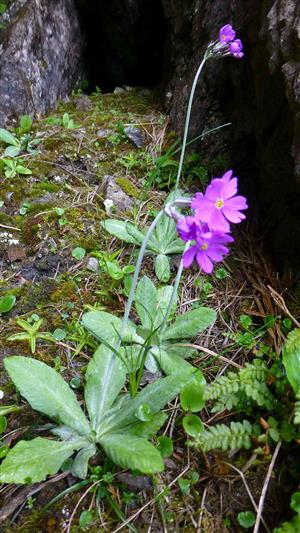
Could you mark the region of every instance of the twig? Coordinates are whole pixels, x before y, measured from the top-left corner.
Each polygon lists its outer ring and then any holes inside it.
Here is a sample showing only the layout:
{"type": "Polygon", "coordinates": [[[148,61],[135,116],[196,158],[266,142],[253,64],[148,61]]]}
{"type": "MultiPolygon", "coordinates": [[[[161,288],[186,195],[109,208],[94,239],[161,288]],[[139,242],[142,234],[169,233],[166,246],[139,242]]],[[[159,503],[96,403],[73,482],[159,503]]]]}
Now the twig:
{"type": "Polygon", "coordinates": [[[194,348],[205,353],[214,357],[216,357],[230,365],[234,366],[239,369],[241,369],[244,367],[227,358],[216,353],[209,349],[199,345],[189,343],[185,343],[183,344],[174,344],[174,346],[182,346],[187,347],[194,348]]]}
{"type": "MultiPolygon", "coordinates": [[[[140,513],[144,511],[144,509],[153,504],[157,499],[160,496],[164,493],[166,489],[164,489],[154,497],[135,513],[131,516],[116,529],[111,533],[116,533],[122,530],[126,525],[134,520],[140,513]]],[[[188,465],[168,486],[167,488],[169,488],[173,485],[188,471],[190,467],[188,465]]]]}
{"type": "MultiPolygon", "coordinates": [[[[247,483],[244,475],[243,472],[233,465],[231,463],[223,462],[223,464],[225,464],[237,472],[240,476],[243,482],[251,502],[256,512],[257,514],[258,512],[258,508],[256,503],[254,499],[247,483]]],[[[272,533],[271,532],[264,520],[262,516],[261,519],[261,520],[265,528],[268,533],[272,533]]]]}
{"type": "Polygon", "coordinates": [[[262,514],[264,502],[266,495],[270,479],[274,466],[276,460],[282,444],[282,441],[279,441],[276,446],[273,456],[268,469],[267,475],[265,479],[264,483],[259,502],[255,525],[254,528],[253,533],[257,533],[259,532],[259,528],[260,522],[262,519],[262,514]]]}
{"type": "Polygon", "coordinates": [[[13,231],[17,231],[21,232],[21,229],[14,227],[1,224],[0,223],[0,227],[6,229],[12,230],[13,231]]]}
{"type": "Polygon", "coordinates": [[[267,286],[272,297],[277,306],[285,312],[298,328],[300,328],[300,324],[293,316],[288,309],[282,296],[277,293],[269,284],[268,286],[267,286]]]}
{"type": "Polygon", "coordinates": [[[208,488],[206,487],[205,487],[202,498],[200,508],[200,513],[198,522],[197,527],[197,533],[201,533],[201,526],[203,514],[204,509],[204,505],[207,493],[208,488]]]}

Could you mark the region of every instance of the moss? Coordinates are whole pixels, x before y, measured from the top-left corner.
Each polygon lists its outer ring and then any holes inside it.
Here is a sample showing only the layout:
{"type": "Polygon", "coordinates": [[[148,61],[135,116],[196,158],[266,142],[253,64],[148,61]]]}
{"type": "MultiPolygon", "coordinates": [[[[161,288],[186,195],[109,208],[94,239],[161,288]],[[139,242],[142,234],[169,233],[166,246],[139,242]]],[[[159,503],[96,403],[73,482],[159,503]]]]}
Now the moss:
{"type": "Polygon", "coordinates": [[[73,301],[78,299],[78,289],[76,284],[71,280],[64,282],[52,293],[50,298],[52,302],[64,302],[64,304],[67,300],[71,300],[73,301]]]}
{"type": "Polygon", "coordinates": [[[140,196],[140,191],[129,179],[124,177],[120,177],[115,180],[116,182],[126,194],[132,197],[137,198],[140,196]]]}

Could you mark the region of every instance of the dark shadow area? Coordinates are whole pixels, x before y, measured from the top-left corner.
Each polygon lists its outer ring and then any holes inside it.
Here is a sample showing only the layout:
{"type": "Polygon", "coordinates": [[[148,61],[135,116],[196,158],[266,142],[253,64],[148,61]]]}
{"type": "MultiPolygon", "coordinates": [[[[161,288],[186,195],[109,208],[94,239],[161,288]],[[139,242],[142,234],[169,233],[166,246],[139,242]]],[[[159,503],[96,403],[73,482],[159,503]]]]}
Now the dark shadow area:
{"type": "Polygon", "coordinates": [[[77,7],[86,41],[85,56],[85,63],[87,86],[86,90],[91,93],[97,86],[104,92],[112,91],[116,86],[129,85],[153,88],[161,80],[166,29],[166,23],[161,0],[100,0],[76,0],[77,7]]]}

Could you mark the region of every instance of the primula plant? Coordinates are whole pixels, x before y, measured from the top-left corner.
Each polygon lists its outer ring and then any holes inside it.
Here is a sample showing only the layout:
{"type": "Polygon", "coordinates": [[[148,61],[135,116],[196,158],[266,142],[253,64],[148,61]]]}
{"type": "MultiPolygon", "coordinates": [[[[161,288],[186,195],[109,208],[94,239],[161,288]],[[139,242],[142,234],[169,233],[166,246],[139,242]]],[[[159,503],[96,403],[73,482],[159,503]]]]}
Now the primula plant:
{"type": "MultiPolygon", "coordinates": [[[[67,459],[74,455],[70,471],[79,478],[86,478],[89,459],[98,452],[107,456],[117,465],[149,474],[162,471],[164,467],[161,452],[149,441],[163,425],[168,416],[161,410],[180,393],[184,409],[189,410],[189,395],[196,391],[197,409],[202,409],[206,399],[206,383],[201,371],[185,360],[193,353],[184,346],[215,322],[216,312],[203,306],[177,315],[176,310],[178,288],[184,267],[189,267],[195,260],[204,273],[211,273],[215,263],[220,263],[229,251],[228,246],[233,240],[230,231],[230,223],[238,223],[245,218],[243,211],[248,207],[245,198],[237,195],[237,180],[229,170],[220,178],[214,178],[204,193],[197,193],[192,199],[179,192],[179,184],[185,152],[192,102],[198,78],[206,61],[226,56],[241,58],[243,54],[241,41],[235,38],[235,32],[229,24],[220,29],[218,40],[209,44],[195,77],[189,102],[175,189],[148,228],[140,230],[133,223],[107,219],[103,225],[112,234],[125,241],[140,247],[123,319],[104,311],[91,311],[83,315],[82,324],[100,343],[86,369],[84,394],[85,406],[83,410],[72,389],[54,369],[30,357],[12,356],[4,360],[5,368],[16,387],[32,407],[55,421],[51,431],[59,440],[38,437],[28,441],[19,441],[3,461],[0,468],[0,481],[10,483],[31,483],[38,482],[55,473],[67,459]],[[159,281],[167,282],[171,275],[168,255],[183,254],[173,286],[156,287],[146,275],[138,282],[144,255],[150,252],[156,255],[155,270],[159,281]],[[143,388],[142,381],[144,366],[154,373],[153,382],[143,388]],[[133,303],[140,323],[130,320],[133,303]]],[[[8,155],[14,157],[29,147],[4,130],[0,130],[1,141],[10,145],[8,155]]],[[[36,339],[47,333],[39,333],[37,325],[32,331],[19,322],[26,332],[14,335],[12,340],[28,339],[33,353],[36,347],[36,339]]],[[[186,419],[186,427],[192,426],[186,419]]]]}

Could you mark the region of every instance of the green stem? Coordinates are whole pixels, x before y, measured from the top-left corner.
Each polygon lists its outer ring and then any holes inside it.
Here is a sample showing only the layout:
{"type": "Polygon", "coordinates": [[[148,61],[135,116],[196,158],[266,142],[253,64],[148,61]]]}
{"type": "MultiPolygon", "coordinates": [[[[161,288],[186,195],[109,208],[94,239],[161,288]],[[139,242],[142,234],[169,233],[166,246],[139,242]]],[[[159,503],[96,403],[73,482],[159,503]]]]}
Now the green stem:
{"type": "Polygon", "coordinates": [[[153,221],[149,227],[144,238],[138,257],[136,264],[131,286],[130,292],[128,298],[125,308],[124,315],[121,326],[119,341],[116,349],[118,350],[121,344],[122,338],[124,334],[133,302],[138,279],[142,263],[150,237],[156,226],[159,221],[164,214],[164,208],[158,214],[153,221]]]}
{"type": "Polygon", "coordinates": [[[189,126],[192,107],[194,95],[195,94],[196,86],[202,70],[206,61],[208,57],[208,51],[207,49],[196,73],[193,83],[189,99],[185,123],[183,139],[181,152],[178,170],[175,187],[175,191],[177,191],[179,185],[185,153],[186,146],[189,126]]]}
{"type": "MultiPolygon", "coordinates": [[[[170,300],[165,314],[162,322],[160,326],[160,334],[162,334],[166,326],[168,318],[170,314],[172,307],[174,299],[177,293],[181,277],[184,266],[183,265],[183,258],[182,258],[177,272],[170,300]]],[[[190,247],[191,241],[188,241],[185,247],[183,254],[190,247]]]]}

